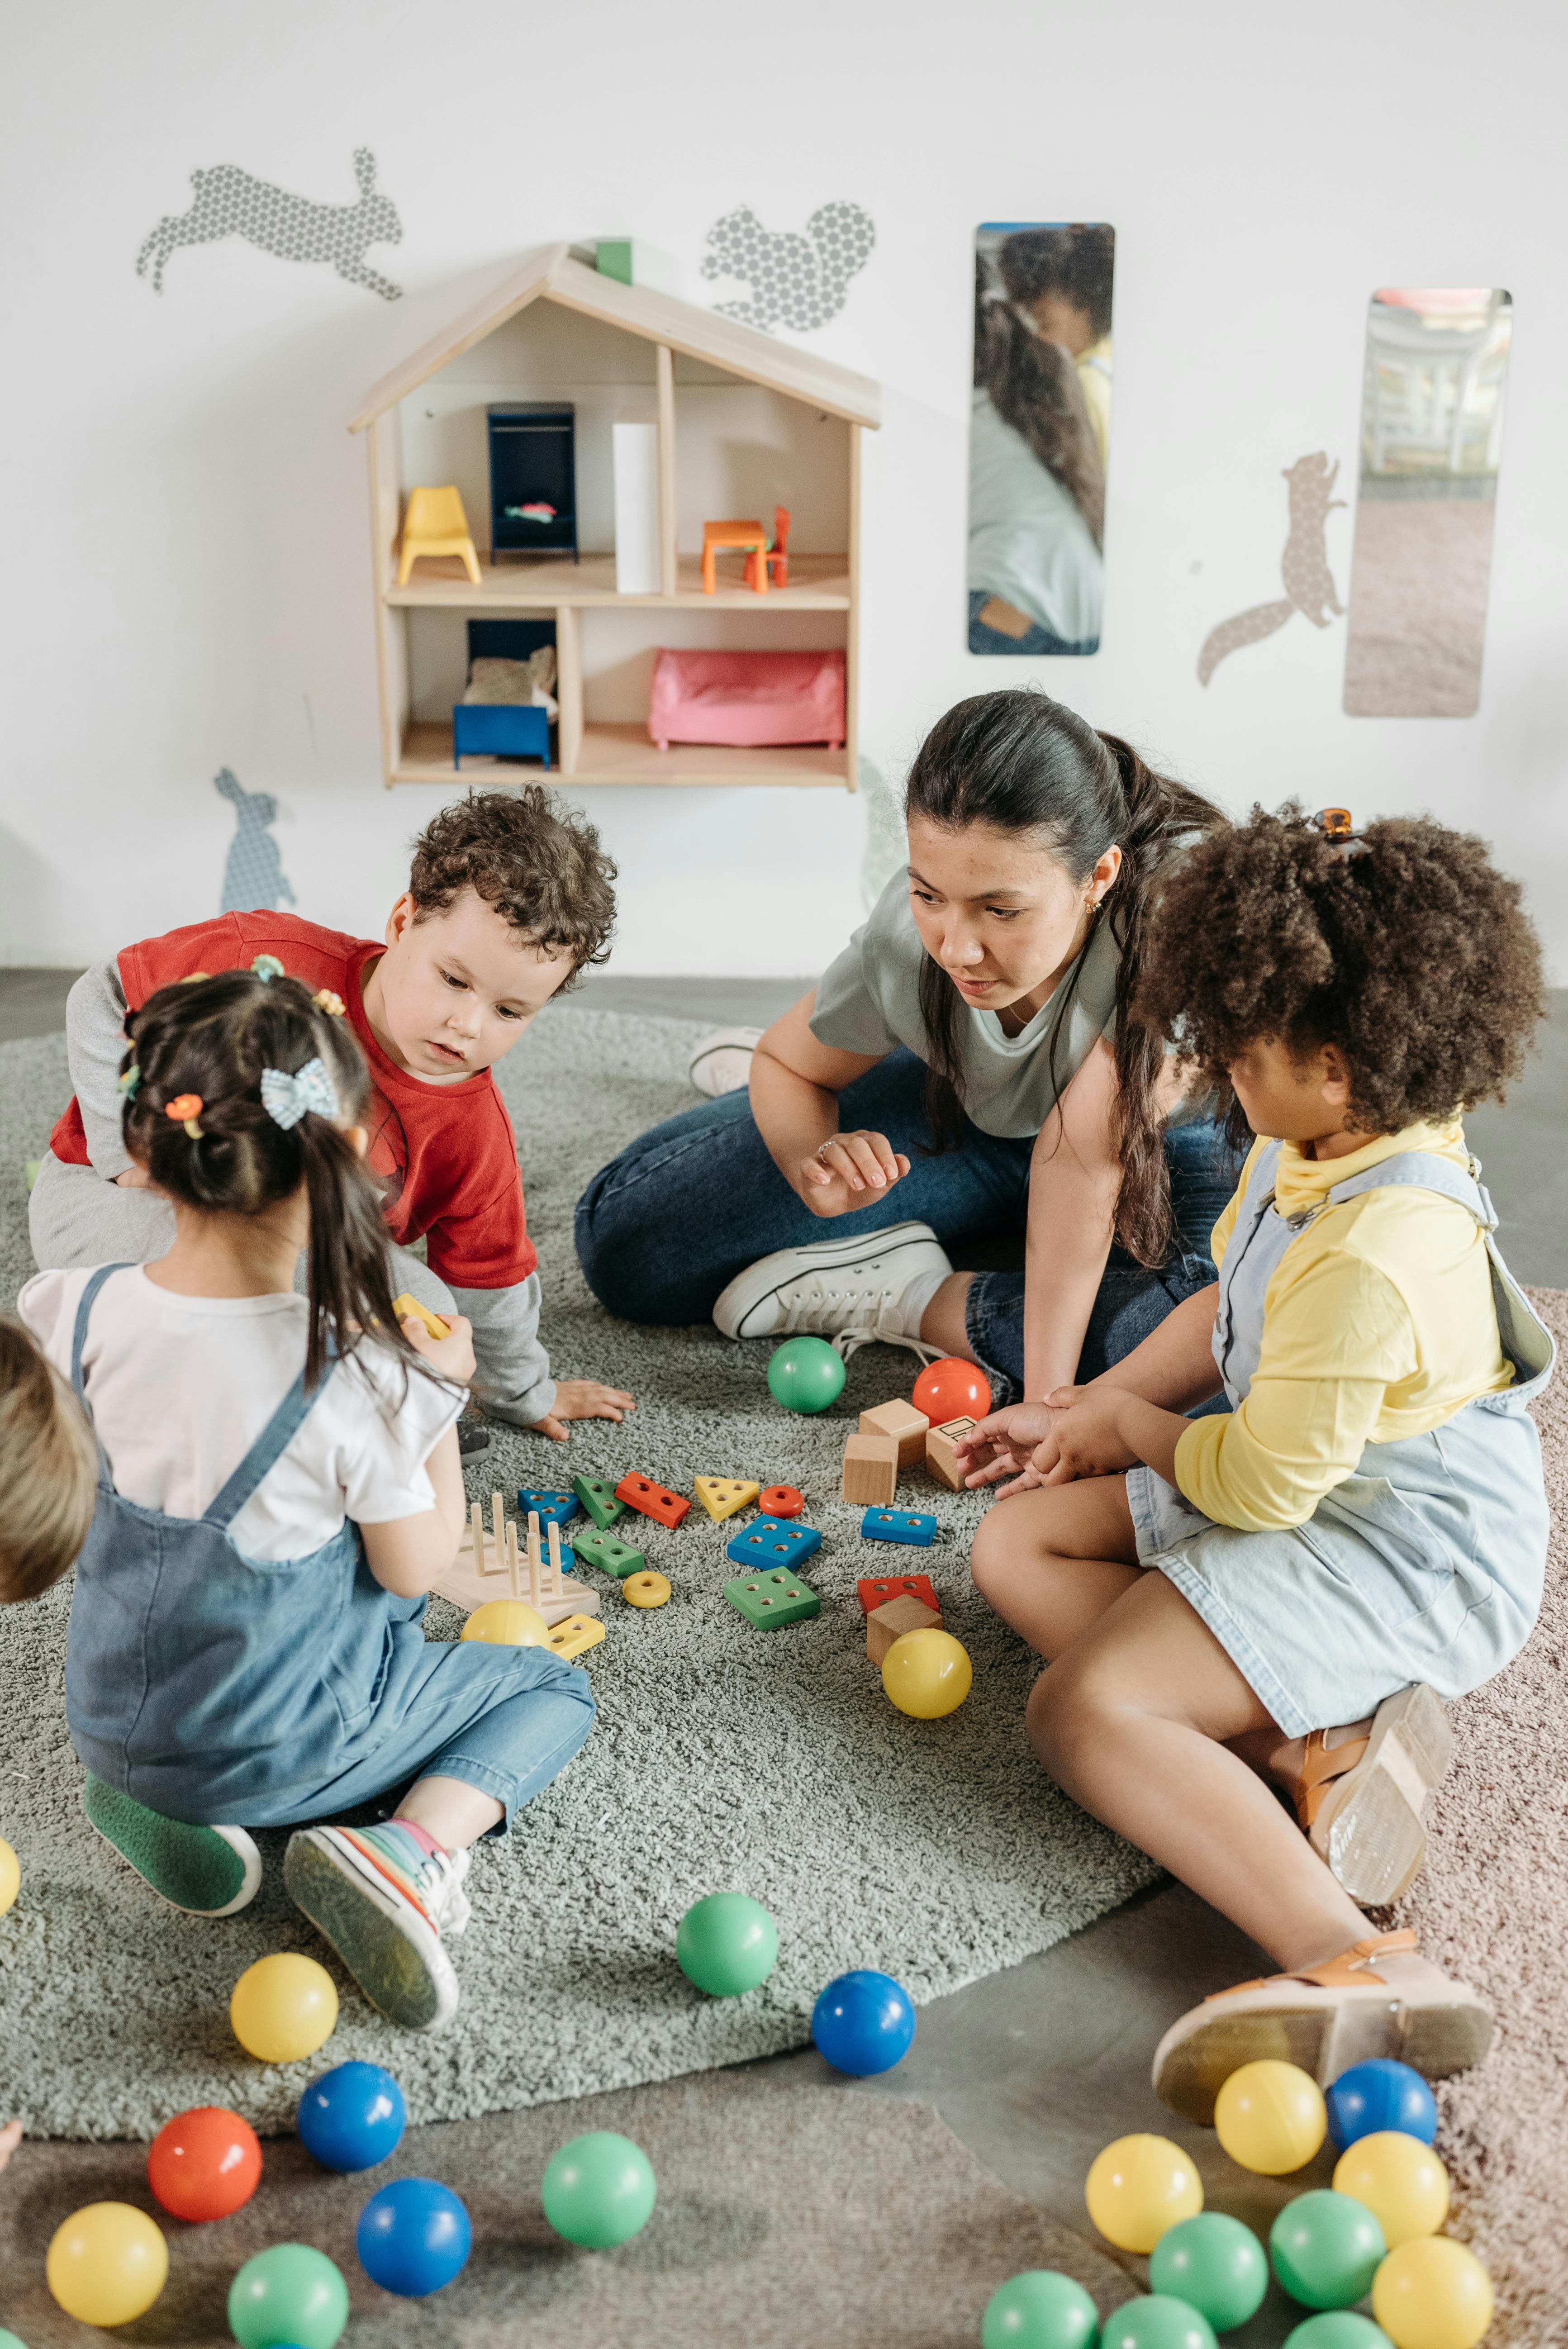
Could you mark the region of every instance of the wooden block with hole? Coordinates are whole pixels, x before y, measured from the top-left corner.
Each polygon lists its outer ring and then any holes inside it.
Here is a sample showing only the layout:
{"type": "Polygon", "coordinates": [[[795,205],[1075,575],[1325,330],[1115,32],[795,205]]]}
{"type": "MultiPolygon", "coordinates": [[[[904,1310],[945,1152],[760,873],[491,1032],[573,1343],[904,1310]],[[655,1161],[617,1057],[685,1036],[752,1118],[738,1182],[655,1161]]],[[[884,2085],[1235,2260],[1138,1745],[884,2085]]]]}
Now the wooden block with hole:
{"type": "Polygon", "coordinates": [[[630,1472],[615,1485],[615,1496],[628,1506],[673,1530],[677,1528],[689,1512],[691,1503],[638,1472],[630,1472]]]}
{"type": "Polygon", "coordinates": [[[909,1631],[941,1626],[941,1614],[911,1593],[887,1601],[866,1616],[867,1659],[879,1669],[894,1640],[909,1631]]]}
{"type": "Polygon", "coordinates": [[[941,1602],[930,1577],[923,1573],[860,1578],[857,1582],[857,1597],[862,1614],[867,1615],[891,1600],[905,1595],[913,1595],[940,1615],[941,1602]]]}
{"type": "Polygon", "coordinates": [[[920,1465],[924,1456],[924,1440],[930,1425],[928,1417],[905,1402],[895,1400],[859,1413],[859,1433],[864,1435],[891,1437],[898,1446],[898,1465],[901,1471],[920,1465]]]}
{"type": "Polygon", "coordinates": [[[953,1491],[965,1491],[965,1472],[959,1467],[955,1448],[958,1440],[971,1433],[976,1423],[971,1417],[959,1417],[928,1432],[925,1441],[925,1458],[928,1470],[939,1482],[953,1491]]]}
{"type": "Polygon", "coordinates": [[[843,1458],[841,1495],[846,1504],[861,1506],[890,1505],[896,1495],[899,1458],[897,1440],[879,1431],[876,1434],[852,1433],[846,1441],[843,1458]]]}
{"type": "Polygon", "coordinates": [[[717,1523],[725,1521],[758,1498],[760,1488],[758,1483],[733,1478],[696,1475],[693,1481],[696,1496],[710,1518],[717,1523]]]}

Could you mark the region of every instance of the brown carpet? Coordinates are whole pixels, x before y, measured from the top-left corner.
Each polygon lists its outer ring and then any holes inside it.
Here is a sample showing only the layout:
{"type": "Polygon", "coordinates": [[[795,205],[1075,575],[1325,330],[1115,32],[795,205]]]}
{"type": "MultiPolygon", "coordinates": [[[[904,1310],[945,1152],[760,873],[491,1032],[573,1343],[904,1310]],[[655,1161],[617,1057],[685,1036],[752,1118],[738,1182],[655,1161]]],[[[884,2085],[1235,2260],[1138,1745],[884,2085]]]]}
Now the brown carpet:
{"type": "MultiPolygon", "coordinates": [[[[1535,1635],[1517,1661],[1493,1682],[1453,1708],[1457,1760],[1432,1808],[1428,1868],[1389,1921],[1415,1927],[1430,1958],[1481,1989],[1498,2010],[1499,2035],[1486,2064],[1439,2089],[1441,2150],[1456,2189],[1451,2230],[1468,2240],[1491,2271],[1500,2310],[1488,2343],[1513,2349],[1562,2349],[1568,2337],[1568,1371],[1562,1369],[1537,1411],[1554,1524],[1546,1600],[1535,1635]]],[[[1568,1291],[1532,1290],[1532,1297],[1568,1358],[1568,1291]]]]}

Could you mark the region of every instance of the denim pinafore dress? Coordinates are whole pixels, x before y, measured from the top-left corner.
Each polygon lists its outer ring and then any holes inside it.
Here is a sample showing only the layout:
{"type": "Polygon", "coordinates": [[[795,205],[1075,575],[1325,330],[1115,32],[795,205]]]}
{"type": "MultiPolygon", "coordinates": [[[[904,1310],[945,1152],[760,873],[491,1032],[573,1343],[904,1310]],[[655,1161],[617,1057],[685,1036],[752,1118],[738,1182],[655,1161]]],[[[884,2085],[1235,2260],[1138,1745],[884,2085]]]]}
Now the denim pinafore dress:
{"type": "MultiPolygon", "coordinates": [[[[1424,1434],[1367,1445],[1356,1473],[1331,1489],[1303,1526],[1253,1533],[1216,1524],[1149,1467],[1134,1468],[1126,1480],[1140,1562],[1162,1570],[1200,1614],[1282,1729],[1290,1736],[1362,1719],[1398,1688],[1423,1682],[1451,1700],[1496,1675],[1529,1638],[1542,1600],[1549,1524],[1538,1436],[1527,1408],[1552,1377],[1555,1342],[1509,1272],[1493,1238],[1497,1220],[1473,1157],[1468,1173],[1434,1153],[1400,1152],[1328,1191],[1325,1206],[1377,1188],[1409,1185],[1458,1202],[1484,1232],[1502,1352],[1514,1364],[1515,1382],[1503,1392],[1477,1398],[1424,1434]]],[[[1221,1268],[1212,1350],[1233,1410],[1246,1397],[1260,1359],[1267,1285],[1286,1250],[1322,1208],[1286,1218],[1274,1203],[1277,1142],[1255,1161],[1221,1268]]]]}
{"type": "MultiPolygon", "coordinates": [[[[229,1537],[232,1522],[306,1418],[334,1369],[308,1396],[301,1376],[201,1518],[177,1518],[138,1506],[117,1492],[101,1445],[96,1512],[77,1568],[67,1640],[66,1686],[68,1725],[79,1757],[90,1774],[165,1816],[197,1822],[255,1822],[288,1816],[314,1789],[331,1785],[372,1716],[401,1638],[425,1647],[418,1621],[425,1601],[393,1598],[369,1574],[356,1526],[347,1520],[331,1541],[309,1555],[278,1562],[246,1558],[229,1537]]],[[[90,1413],[81,1362],[93,1303],[106,1280],[122,1266],[98,1268],[83,1290],[73,1335],[71,1384],[90,1413]]]]}

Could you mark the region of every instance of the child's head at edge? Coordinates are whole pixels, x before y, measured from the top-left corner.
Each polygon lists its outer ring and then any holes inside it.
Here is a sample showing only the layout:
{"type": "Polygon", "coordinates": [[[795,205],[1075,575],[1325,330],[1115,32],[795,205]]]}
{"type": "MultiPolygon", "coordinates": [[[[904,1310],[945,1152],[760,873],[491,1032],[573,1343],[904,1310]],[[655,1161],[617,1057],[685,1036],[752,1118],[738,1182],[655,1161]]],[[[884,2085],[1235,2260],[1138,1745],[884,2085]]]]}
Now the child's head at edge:
{"type": "Polygon", "coordinates": [[[96,1446],[88,1422],[70,1390],[19,1322],[0,1314],[0,1605],[38,1597],[61,1578],[78,1556],[93,1516],[98,1475],[96,1446]]]}
{"type": "Polygon", "coordinates": [[[333,1349],[349,1354],[366,1328],[411,1364],[418,1361],[393,1317],[382,1199],[362,1163],[369,1082],[363,1055],[346,1019],[325,1009],[298,980],[235,970],[162,988],[125,1023],[131,1042],[122,1063],[125,1148],[170,1201],[182,1233],[192,1218],[270,1219],[285,1255],[289,1240],[308,1249],[310,1327],[305,1370],[307,1389],[318,1383],[333,1349]]]}
{"type": "Polygon", "coordinates": [[[1255,807],[1249,822],[1201,840],[1167,877],[1146,955],[1140,1000],[1146,1016],[1195,1059],[1231,1102],[1233,1138],[1275,1134],[1306,1149],[1342,1137],[1369,1141],[1419,1123],[1448,1123],[1484,1099],[1501,1100],[1520,1073],[1531,1033],[1546,1009],[1540,939],[1521,906],[1522,885],[1495,870],[1485,842],[1424,818],[1390,818],[1338,840],[1291,802],[1276,815],[1255,807]]]}
{"type": "Polygon", "coordinates": [[[550,997],[573,984],[583,968],[604,960],[614,916],[614,869],[591,824],[536,784],[473,794],[444,807],[415,842],[408,889],[393,908],[386,931],[387,949],[365,984],[365,1010],[378,1041],[398,1067],[420,1078],[453,1080],[480,1072],[504,1055],[550,997]]]}

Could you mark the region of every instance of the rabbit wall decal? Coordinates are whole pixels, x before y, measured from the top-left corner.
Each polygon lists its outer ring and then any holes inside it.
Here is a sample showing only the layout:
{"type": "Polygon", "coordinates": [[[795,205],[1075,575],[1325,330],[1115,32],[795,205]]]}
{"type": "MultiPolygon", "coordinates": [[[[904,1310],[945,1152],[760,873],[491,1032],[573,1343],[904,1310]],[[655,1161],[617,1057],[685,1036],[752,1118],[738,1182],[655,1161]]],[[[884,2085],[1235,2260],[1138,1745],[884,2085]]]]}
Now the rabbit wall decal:
{"type": "Polygon", "coordinates": [[[297,905],[295,895],[282,868],[279,850],[268,828],[278,814],[278,802],[271,793],[247,792],[226,766],[214,777],[214,789],[235,806],[237,823],[225,864],[220,912],[274,909],[281,904],[297,905]]]}
{"type": "Polygon", "coordinates": [[[160,293],[166,262],[176,249],[238,234],[273,255],[291,260],[330,263],[339,276],[390,300],[400,298],[401,289],[365,264],[365,251],[371,243],[401,242],[402,226],[395,205],[375,188],[377,166],[373,151],[361,147],[352,159],[360,197],[354,204],[325,203],[297,196],[230,164],[195,171],[190,175],[196,197],[185,214],[163,216],[144,242],[137,259],[137,274],[146,276],[150,264],[153,290],[160,293]]]}

